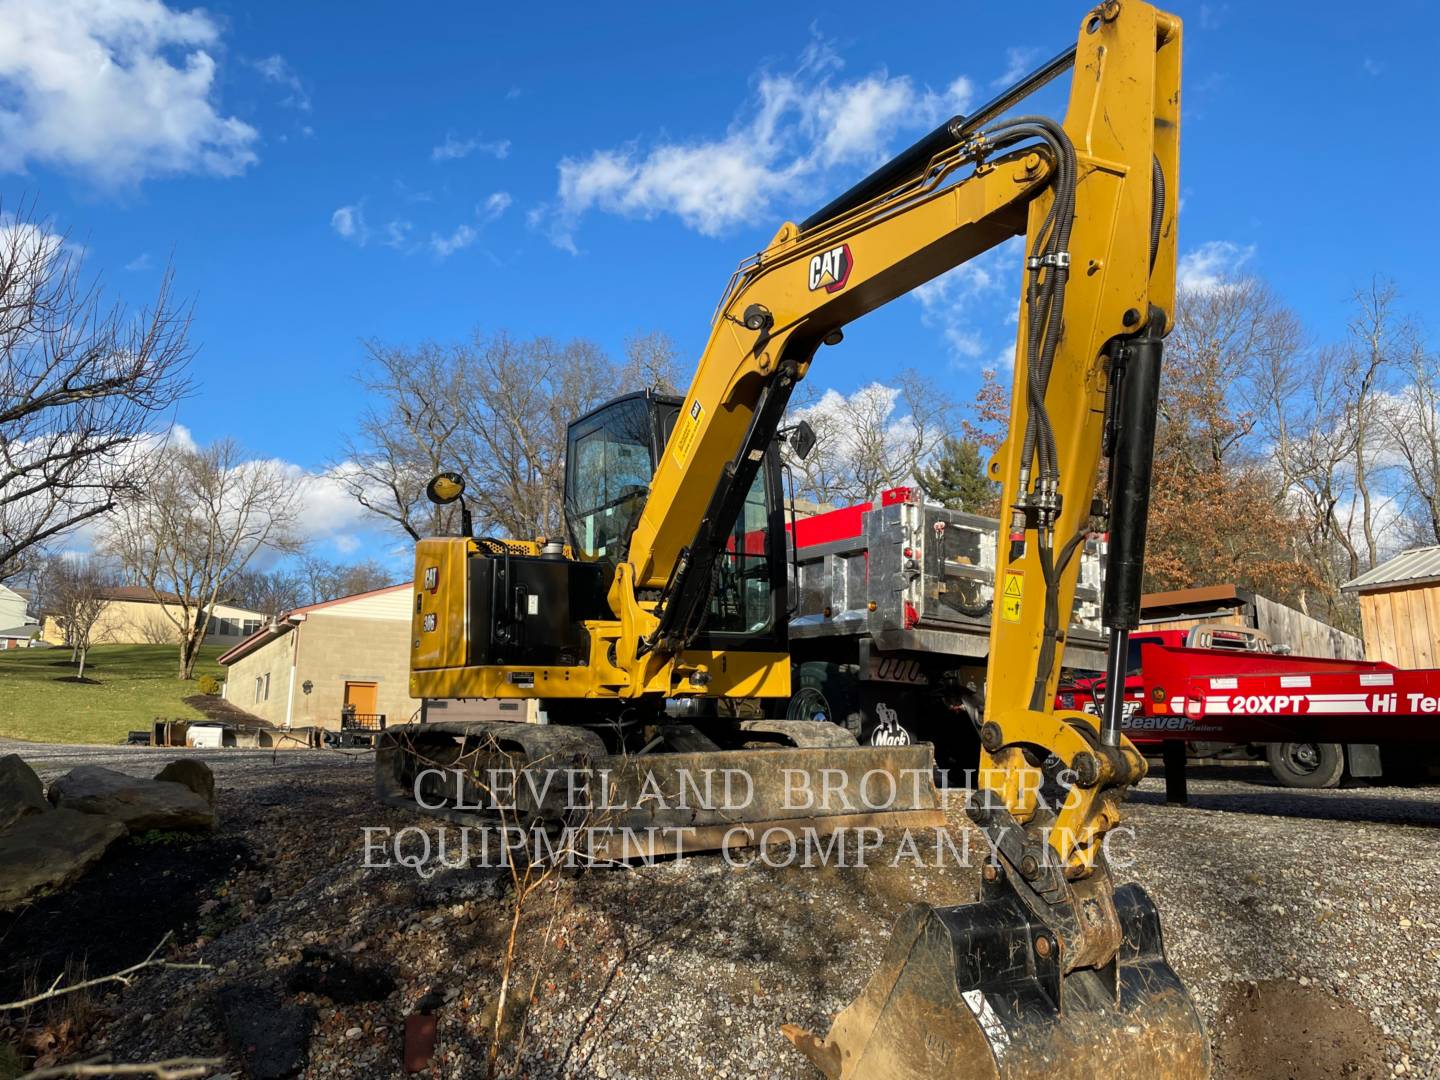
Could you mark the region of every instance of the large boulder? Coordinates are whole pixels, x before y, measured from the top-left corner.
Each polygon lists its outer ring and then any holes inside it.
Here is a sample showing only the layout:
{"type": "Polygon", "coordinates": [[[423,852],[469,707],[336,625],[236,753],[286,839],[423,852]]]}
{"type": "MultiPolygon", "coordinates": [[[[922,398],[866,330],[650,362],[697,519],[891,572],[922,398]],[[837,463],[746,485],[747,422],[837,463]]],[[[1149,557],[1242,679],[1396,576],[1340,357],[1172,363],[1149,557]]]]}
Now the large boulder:
{"type": "Polygon", "coordinates": [[[113,818],[123,822],[133,834],[153,829],[174,830],[210,829],[215,825],[214,809],[206,799],[182,783],[138,778],[99,766],[79,766],[50,785],[49,799],[55,806],[113,818]]]}
{"type": "Polygon", "coordinates": [[[169,781],[181,783],[203,797],[213,807],[215,800],[215,783],[213,773],[209,767],[197,759],[191,758],[183,758],[170,762],[154,777],[158,781],[169,781]]]}
{"type": "Polygon", "coordinates": [[[0,911],[8,911],[42,888],[59,889],[76,879],[118,839],[127,833],[124,824],[114,819],[63,808],[47,812],[27,814],[0,832],[0,911]]]}
{"type": "Polygon", "coordinates": [[[12,754],[0,757],[0,831],[24,816],[49,810],[45,797],[43,784],[38,776],[18,755],[12,754]]]}

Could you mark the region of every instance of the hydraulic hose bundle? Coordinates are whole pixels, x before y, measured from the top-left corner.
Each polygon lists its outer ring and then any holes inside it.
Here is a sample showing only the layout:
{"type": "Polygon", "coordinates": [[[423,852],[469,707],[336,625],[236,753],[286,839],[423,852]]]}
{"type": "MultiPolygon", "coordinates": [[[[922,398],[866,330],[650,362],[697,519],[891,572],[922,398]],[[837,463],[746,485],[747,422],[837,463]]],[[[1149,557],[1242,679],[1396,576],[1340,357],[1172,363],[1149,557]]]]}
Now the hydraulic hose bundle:
{"type": "Polygon", "coordinates": [[[1061,505],[1058,454],[1054,432],[1045,399],[1063,326],[1064,303],[1070,263],[1069,241],[1073,224],[1077,173],[1075,151],[1069,136],[1051,119],[1039,116],[1022,116],[998,124],[977,138],[980,154],[1005,149],[1025,139],[1038,139],[1048,146],[1056,162],[1051,206],[1027,257],[1025,360],[1027,413],[1022,444],[1017,503],[1011,508],[1010,545],[1012,561],[1023,553],[1027,528],[1034,527],[1037,533],[1037,554],[1044,581],[1044,639],[1037,663],[1031,708],[1041,709],[1056,655],[1060,623],[1057,583],[1084,536],[1083,529],[1068,540],[1055,558],[1053,527],[1061,505]]]}

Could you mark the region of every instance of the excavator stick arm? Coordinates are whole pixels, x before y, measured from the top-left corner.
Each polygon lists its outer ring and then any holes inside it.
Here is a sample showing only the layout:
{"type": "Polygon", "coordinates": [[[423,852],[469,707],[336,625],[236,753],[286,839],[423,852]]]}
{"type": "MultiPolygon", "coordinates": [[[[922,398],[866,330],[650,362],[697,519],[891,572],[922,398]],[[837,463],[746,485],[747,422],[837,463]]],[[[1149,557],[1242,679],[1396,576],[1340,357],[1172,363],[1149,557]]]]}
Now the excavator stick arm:
{"type": "Polygon", "coordinates": [[[1102,719],[1052,708],[1078,571],[1077,551],[1090,533],[1111,536],[1103,609],[1113,669],[1125,662],[1127,632],[1137,624],[1162,342],[1174,314],[1181,25],[1177,19],[1137,0],[1106,0],[1081,20],[1070,101],[1063,126],[1030,120],[1053,155],[1045,190],[1027,203],[1025,288],[1020,309],[1009,433],[988,466],[1003,490],[979,777],[966,810],[992,846],[981,902],[943,910],[918,904],[898,925],[877,973],[824,1039],[791,1027],[785,1033],[829,1078],[974,1076],[1003,1077],[1203,1077],[1209,1073],[1208,1040],[1193,1004],[1165,959],[1155,907],[1137,886],[1113,887],[1104,851],[1126,792],[1145,775],[1145,760],[1119,731],[1119,694],[1102,719]],[[1109,458],[1106,495],[1097,498],[1102,458],[1109,458]]]}

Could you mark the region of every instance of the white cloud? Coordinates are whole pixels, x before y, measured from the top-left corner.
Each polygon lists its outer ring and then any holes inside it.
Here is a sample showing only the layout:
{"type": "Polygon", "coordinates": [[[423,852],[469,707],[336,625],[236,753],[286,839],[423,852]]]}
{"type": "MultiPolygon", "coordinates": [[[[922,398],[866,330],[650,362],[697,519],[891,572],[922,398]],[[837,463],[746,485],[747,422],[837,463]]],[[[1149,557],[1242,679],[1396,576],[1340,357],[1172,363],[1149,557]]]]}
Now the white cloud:
{"type": "Polygon", "coordinates": [[[439,258],[446,258],[455,252],[472,245],[478,236],[476,230],[467,224],[460,224],[449,236],[442,236],[432,233],[428,246],[432,253],[439,258]]]}
{"type": "MultiPolygon", "coordinates": [[[[426,250],[436,257],[443,259],[474,244],[479,239],[480,231],[472,224],[462,223],[446,234],[432,232],[428,239],[418,238],[412,242],[413,222],[405,219],[393,219],[380,226],[372,227],[365,215],[363,199],[358,203],[341,206],[331,214],[331,227],[337,235],[358,247],[364,247],[372,242],[403,251],[407,255],[426,250]]],[[[512,197],[504,191],[492,193],[475,206],[475,214],[481,226],[497,220],[512,205],[512,197]]]]}
{"type": "Polygon", "coordinates": [[[790,419],[809,421],[818,438],[817,445],[805,464],[807,475],[830,477],[837,482],[846,477],[848,486],[864,486],[863,474],[872,474],[882,462],[892,464],[906,460],[917,433],[914,417],[901,411],[901,388],[873,382],[847,396],[830,387],[811,405],[791,410],[790,419]]]}
{"type": "Polygon", "coordinates": [[[133,272],[147,270],[153,266],[151,254],[147,252],[143,252],[125,265],[124,270],[128,272],[133,272]]]}
{"type": "Polygon", "coordinates": [[[294,108],[306,112],[312,111],[312,102],[308,92],[295,72],[284,58],[277,53],[258,61],[254,61],[252,65],[266,81],[277,85],[290,92],[280,103],[282,106],[294,108]]]}
{"type": "Polygon", "coordinates": [[[1227,240],[1208,241],[1181,257],[1177,266],[1177,283],[1181,288],[1198,293],[1213,292],[1236,280],[1240,275],[1241,268],[1255,255],[1255,245],[1240,245],[1227,240]]]}
{"type": "Polygon", "coordinates": [[[494,221],[504,214],[507,209],[512,205],[513,200],[509,193],[502,191],[490,194],[477,208],[477,214],[486,222],[494,221]]]}
{"type": "Polygon", "coordinates": [[[358,205],[347,205],[334,210],[331,220],[331,227],[337,234],[362,246],[368,241],[369,233],[362,207],[358,205]]]}
{"type": "Polygon", "coordinates": [[[403,219],[393,219],[380,226],[372,228],[364,213],[364,199],[360,202],[340,207],[332,213],[331,226],[336,234],[358,247],[366,247],[372,240],[384,246],[395,248],[406,248],[414,223],[403,219]]]}
{"type": "Polygon", "coordinates": [[[452,134],[447,134],[445,141],[432,149],[432,160],[437,162],[462,159],[478,152],[502,160],[508,157],[511,145],[510,140],[483,141],[478,138],[458,138],[452,134]]]}
{"type": "Polygon", "coordinates": [[[252,147],[259,133],[238,118],[220,115],[213,101],[220,28],[204,11],[174,11],[158,0],[97,3],[84,0],[0,0],[0,151],[0,171],[24,171],[32,162],[54,165],[84,174],[101,186],[124,186],[158,176],[188,173],[236,175],[258,159],[252,147]]]}
{"type": "MultiPolygon", "coordinates": [[[[342,478],[356,470],[354,463],[342,463],[329,470],[313,470],[281,458],[258,456],[238,463],[237,468],[273,467],[300,487],[297,530],[302,540],[320,548],[330,548],[342,556],[362,550],[377,551],[387,539],[373,516],[369,515],[342,483],[342,478]]],[[[176,422],[168,430],[144,435],[122,452],[128,457],[150,454],[168,446],[194,452],[201,448],[190,428],[176,422]]],[[[56,550],[68,554],[92,554],[113,523],[108,516],[100,515],[67,532],[55,542],[56,550]]],[[[267,552],[258,556],[254,565],[263,569],[279,560],[275,554],[267,552]]],[[[394,557],[391,551],[383,551],[387,559],[394,557]]]]}
{"type": "Polygon", "coordinates": [[[1040,51],[1032,47],[1012,47],[1007,49],[1007,66],[1003,73],[992,81],[992,86],[999,88],[1009,87],[1017,82],[1032,69],[1040,51]]]}
{"type": "Polygon", "coordinates": [[[352,551],[359,545],[353,534],[375,524],[357,501],[343,486],[335,472],[315,473],[289,462],[276,461],[301,487],[299,528],[305,539],[311,542],[332,542],[343,552],[352,551]]]}
{"type": "Polygon", "coordinates": [[[15,263],[21,268],[35,268],[37,285],[54,263],[63,256],[66,260],[80,257],[82,252],[69,248],[64,236],[54,230],[48,221],[17,221],[12,215],[0,215],[0,250],[14,256],[15,263]]]}
{"type": "Polygon", "coordinates": [[[753,96],[722,136],[689,140],[656,139],[647,148],[638,142],[560,161],[556,206],[532,210],[531,223],[546,229],[556,246],[575,251],[573,233],[583,215],[593,210],[640,218],[671,213],[695,231],[714,236],[739,223],[763,218],[776,198],[827,190],[826,173],[837,166],[876,165],[891,142],[904,130],[934,125],[944,116],[966,109],[973,94],[973,84],[962,76],[940,93],[920,86],[906,76],[892,76],[882,70],[849,82],[838,77],[841,60],[825,41],[812,41],[792,73],[761,73],[753,96]]]}
{"type": "MultiPolygon", "coordinates": [[[[1012,314],[1019,301],[1023,264],[1023,239],[1014,237],[983,254],[917,287],[912,293],[921,306],[923,325],[941,332],[954,357],[973,364],[993,350],[981,309],[1002,300],[1008,305],[1006,314],[1012,314]]],[[[1013,325],[1013,319],[1004,319],[1002,326],[1013,325]]],[[[999,310],[992,307],[990,313],[999,317],[999,310]]]]}
{"type": "Polygon", "coordinates": [[[384,235],[381,241],[384,245],[397,248],[404,247],[413,226],[411,222],[397,219],[388,222],[384,228],[384,235]]]}

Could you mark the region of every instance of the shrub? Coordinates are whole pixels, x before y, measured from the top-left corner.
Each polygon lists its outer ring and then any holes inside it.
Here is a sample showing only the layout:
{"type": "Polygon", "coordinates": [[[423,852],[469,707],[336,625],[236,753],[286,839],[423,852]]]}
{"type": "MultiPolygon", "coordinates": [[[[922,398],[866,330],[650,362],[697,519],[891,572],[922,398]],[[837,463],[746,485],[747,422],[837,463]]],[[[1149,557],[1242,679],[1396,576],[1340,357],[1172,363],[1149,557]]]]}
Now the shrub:
{"type": "Polygon", "coordinates": [[[198,681],[198,688],[200,693],[213,696],[219,694],[220,690],[220,683],[215,677],[207,674],[200,677],[198,681]]]}

